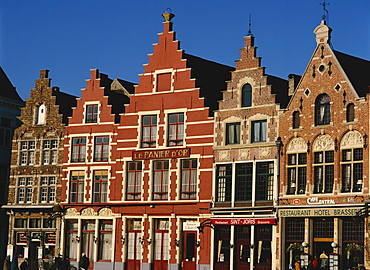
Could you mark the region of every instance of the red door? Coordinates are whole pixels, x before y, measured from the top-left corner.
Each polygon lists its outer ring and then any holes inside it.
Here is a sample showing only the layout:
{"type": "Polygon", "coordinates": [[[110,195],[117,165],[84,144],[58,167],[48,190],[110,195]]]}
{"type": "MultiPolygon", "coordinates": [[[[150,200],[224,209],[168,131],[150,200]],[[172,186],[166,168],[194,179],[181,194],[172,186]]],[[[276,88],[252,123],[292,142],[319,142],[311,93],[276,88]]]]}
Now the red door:
{"type": "Polygon", "coordinates": [[[250,243],[249,241],[237,240],[235,247],[236,248],[235,253],[235,257],[236,269],[239,270],[249,270],[250,268],[250,243]]]}
{"type": "Polygon", "coordinates": [[[134,270],[140,270],[140,263],[142,251],[142,246],[140,242],[141,236],[141,232],[132,230],[133,231],[128,231],[127,255],[127,269],[134,270]]]}
{"type": "Polygon", "coordinates": [[[197,232],[187,231],[184,232],[183,241],[184,244],[183,249],[183,260],[182,262],[183,270],[195,270],[196,268],[196,256],[197,252],[196,243],[196,238],[197,232]]]}
{"type": "Polygon", "coordinates": [[[241,270],[249,270],[250,268],[250,264],[251,260],[250,255],[250,231],[251,227],[249,226],[235,226],[235,230],[234,241],[235,245],[234,254],[234,269],[241,270]]]}

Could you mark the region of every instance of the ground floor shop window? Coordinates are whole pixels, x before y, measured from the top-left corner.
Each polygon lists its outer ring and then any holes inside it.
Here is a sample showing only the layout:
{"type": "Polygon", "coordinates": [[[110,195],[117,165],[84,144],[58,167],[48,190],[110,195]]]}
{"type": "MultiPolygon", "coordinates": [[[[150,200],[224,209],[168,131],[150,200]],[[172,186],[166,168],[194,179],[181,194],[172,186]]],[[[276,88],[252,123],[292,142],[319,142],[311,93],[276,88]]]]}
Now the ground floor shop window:
{"type": "Polygon", "coordinates": [[[221,269],[228,269],[227,267],[229,266],[230,260],[230,226],[215,226],[215,243],[214,247],[215,251],[216,266],[216,270],[221,269]]]}
{"type": "Polygon", "coordinates": [[[356,267],[359,263],[364,264],[364,218],[358,218],[354,219],[352,218],[343,219],[343,245],[345,254],[343,254],[343,265],[347,267],[346,270],[352,267],[356,267]]]}
{"type": "Polygon", "coordinates": [[[286,221],[286,246],[285,250],[286,254],[286,263],[292,267],[293,263],[298,260],[303,249],[301,243],[304,242],[305,223],[305,219],[303,218],[288,218],[286,221]]]}
{"type": "Polygon", "coordinates": [[[113,245],[112,240],[113,221],[111,220],[101,220],[99,223],[99,236],[100,234],[99,243],[99,255],[98,260],[109,260],[111,259],[113,250],[112,251],[113,245]]]}
{"type": "Polygon", "coordinates": [[[263,225],[259,226],[255,226],[255,254],[256,258],[255,262],[258,264],[271,264],[272,260],[271,244],[272,240],[272,226],[266,226],[263,225]]]}

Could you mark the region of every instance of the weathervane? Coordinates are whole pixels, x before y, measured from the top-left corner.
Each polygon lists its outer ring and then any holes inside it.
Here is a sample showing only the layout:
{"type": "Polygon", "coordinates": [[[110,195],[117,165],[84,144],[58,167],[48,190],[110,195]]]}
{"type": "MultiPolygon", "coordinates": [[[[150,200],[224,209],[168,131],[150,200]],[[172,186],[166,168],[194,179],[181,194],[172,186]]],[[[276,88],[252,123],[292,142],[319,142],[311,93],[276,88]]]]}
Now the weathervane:
{"type": "Polygon", "coordinates": [[[249,27],[247,36],[253,36],[251,29],[251,13],[249,16],[249,27]]]}
{"type": "Polygon", "coordinates": [[[329,20],[329,13],[327,9],[326,8],[327,5],[329,5],[329,3],[326,3],[326,0],[323,1],[325,2],[319,4],[323,6],[323,11],[324,15],[323,13],[322,18],[324,20],[326,20],[326,17],[328,22],[329,20]]]}

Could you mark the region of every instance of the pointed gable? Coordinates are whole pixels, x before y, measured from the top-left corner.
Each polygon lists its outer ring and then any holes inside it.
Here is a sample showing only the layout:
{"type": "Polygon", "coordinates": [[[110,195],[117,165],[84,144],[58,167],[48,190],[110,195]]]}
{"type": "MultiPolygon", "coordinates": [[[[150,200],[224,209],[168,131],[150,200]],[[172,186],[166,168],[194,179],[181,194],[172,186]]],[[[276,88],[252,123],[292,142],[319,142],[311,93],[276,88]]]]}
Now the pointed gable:
{"type": "Polygon", "coordinates": [[[18,94],[15,88],[12,84],[7,76],[1,67],[0,68],[0,97],[4,97],[5,98],[10,99],[18,103],[23,103],[23,101],[18,94]]]}

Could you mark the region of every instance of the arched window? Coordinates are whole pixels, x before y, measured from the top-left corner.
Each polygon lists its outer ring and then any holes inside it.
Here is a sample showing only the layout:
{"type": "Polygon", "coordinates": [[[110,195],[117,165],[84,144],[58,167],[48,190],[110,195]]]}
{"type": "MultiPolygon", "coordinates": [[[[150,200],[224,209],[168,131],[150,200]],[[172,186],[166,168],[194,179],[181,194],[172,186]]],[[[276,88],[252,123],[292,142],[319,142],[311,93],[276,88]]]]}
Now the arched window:
{"type": "Polygon", "coordinates": [[[294,113],[293,111],[292,128],[295,129],[296,129],[300,127],[300,118],[299,113],[300,112],[296,111],[294,113]]]}
{"type": "Polygon", "coordinates": [[[318,96],[315,103],[315,113],[316,125],[325,125],[330,124],[330,97],[326,94],[322,94],[318,96]]]}
{"type": "Polygon", "coordinates": [[[252,86],[249,84],[245,84],[242,89],[242,107],[250,107],[252,104],[252,86]]]}
{"type": "Polygon", "coordinates": [[[355,117],[355,114],[354,105],[355,104],[351,103],[347,105],[346,116],[346,121],[349,122],[353,122],[355,117]]]}
{"type": "Polygon", "coordinates": [[[46,108],[45,104],[43,104],[39,106],[37,112],[36,124],[41,125],[45,124],[46,118],[46,108]]]}

